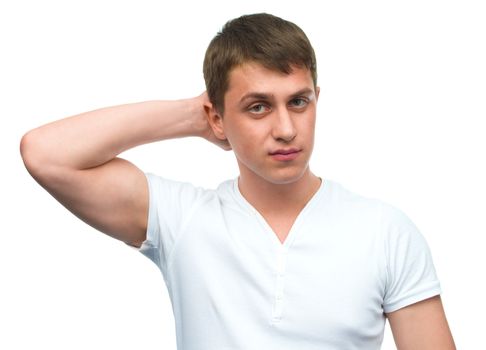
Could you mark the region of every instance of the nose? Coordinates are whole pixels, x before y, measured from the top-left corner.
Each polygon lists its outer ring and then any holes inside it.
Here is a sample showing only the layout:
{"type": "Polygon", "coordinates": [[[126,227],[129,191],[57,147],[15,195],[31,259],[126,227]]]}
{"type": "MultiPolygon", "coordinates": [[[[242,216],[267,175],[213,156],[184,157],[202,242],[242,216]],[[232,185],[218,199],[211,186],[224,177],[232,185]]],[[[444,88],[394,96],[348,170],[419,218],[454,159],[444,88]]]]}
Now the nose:
{"type": "Polygon", "coordinates": [[[295,138],[297,131],[295,127],[294,123],[292,119],[292,116],[286,108],[281,108],[275,112],[275,116],[273,130],[273,137],[278,141],[282,141],[287,143],[291,141],[295,138]]]}

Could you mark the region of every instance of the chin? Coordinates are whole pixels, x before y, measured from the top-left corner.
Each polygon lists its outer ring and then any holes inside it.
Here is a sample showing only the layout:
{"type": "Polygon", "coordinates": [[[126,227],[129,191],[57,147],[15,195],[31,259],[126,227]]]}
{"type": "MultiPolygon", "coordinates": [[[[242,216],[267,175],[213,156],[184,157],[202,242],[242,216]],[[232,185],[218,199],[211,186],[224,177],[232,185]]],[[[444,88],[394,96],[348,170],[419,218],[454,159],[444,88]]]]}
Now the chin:
{"type": "Polygon", "coordinates": [[[261,166],[251,166],[251,163],[246,163],[237,157],[238,165],[240,170],[240,174],[242,174],[246,177],[255,179],[258,178],[262,179],[271,184],[280,185],[292,184],[300,180],[309,170],[308,163],[302,164],[303,163],[277,168],[273,165],[269,167],[265,165],[261,166]]]}
{"type": "Polygon", "coordinates": [[[272,184],[282,185],[294,183],[298,181],[302,178],[305,173],[305,170],[304,170],[297,172],[293,171],[289,171],[285,173],[279,174],[269,174],[269,176],[265,177],[264,178],[269,182],[274,183],[272,184]]]}

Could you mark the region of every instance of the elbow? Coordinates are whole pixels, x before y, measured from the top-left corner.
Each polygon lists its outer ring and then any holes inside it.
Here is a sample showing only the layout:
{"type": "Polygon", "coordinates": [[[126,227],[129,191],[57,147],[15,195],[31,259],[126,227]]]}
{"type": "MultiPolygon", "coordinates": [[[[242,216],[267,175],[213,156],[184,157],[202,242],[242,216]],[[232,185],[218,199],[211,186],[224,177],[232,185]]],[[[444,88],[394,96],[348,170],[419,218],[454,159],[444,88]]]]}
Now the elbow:
{"type": "Polygon", "coordinates": [[[28,172],[37,180],[44,171],[47,165],[48,164],[43,160],[42,151],[42,146],[38,136],[35,129],[30,131],[23,135],[20,142],[20,154],[24,164],[28,172]]]}
{"type": "Polygon", "coordinates": [[[34,143],[36,142],[32,139],[34,138],[32,135],[33,131],[30,131],[28,132],[22,136],[20,143],[20,154],[24,164],[27,170],[30,172],[33,167],[34,159],[35,161],[35,156],[32,152],[36,149],[34,143]]]}

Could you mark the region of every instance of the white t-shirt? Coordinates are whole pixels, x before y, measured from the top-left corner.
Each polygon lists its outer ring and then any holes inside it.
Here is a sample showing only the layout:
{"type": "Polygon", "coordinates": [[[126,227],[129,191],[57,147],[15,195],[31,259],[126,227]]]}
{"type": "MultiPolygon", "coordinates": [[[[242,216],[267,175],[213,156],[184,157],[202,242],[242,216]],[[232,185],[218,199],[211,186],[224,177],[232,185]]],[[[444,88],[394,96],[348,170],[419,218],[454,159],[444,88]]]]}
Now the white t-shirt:
{"type": "Polygon", "coordinates": [[[441,290],[427,243],[412,222],[399,210],[376,199],[370,199],[351,193],[336,182],[325,180],[298,216],[283,244],[260,214],[240,193],[237,178],[223,182],[215,189],[208,189],[147,174],[150,198],[147,238],[138,250],[160,267],[171,300],[176,326],[177,345],[179,350],[249,350],[259,349],[272,350],[379,349],[383,339],[386,313],[439,294],[441,290]]]}

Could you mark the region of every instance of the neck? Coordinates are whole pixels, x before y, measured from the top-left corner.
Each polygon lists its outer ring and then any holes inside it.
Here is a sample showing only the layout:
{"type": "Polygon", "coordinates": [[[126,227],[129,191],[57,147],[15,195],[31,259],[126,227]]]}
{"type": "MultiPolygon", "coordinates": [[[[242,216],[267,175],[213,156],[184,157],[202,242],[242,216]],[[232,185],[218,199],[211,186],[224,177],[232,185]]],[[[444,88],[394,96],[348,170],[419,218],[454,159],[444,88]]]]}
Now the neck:
{"type": "Polygon", "coordinates": [[[245,199],[256,209],[263,214],[290,214],[302,210],[308,202],[317,191],[321,185],[321,179],[315,175],[307,168],[303,175],[298,180],[284,184],[278,184],[272,183],[258,176],[247,176],[240,174],[238,181],[239,190],[245,199]]]}

